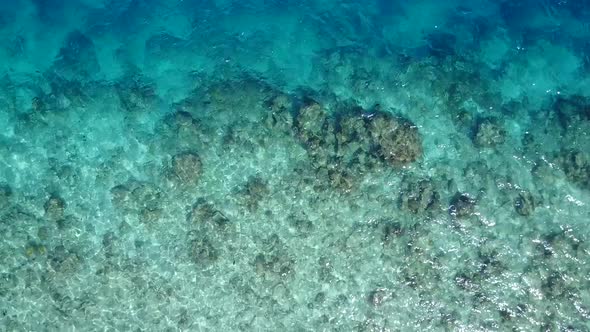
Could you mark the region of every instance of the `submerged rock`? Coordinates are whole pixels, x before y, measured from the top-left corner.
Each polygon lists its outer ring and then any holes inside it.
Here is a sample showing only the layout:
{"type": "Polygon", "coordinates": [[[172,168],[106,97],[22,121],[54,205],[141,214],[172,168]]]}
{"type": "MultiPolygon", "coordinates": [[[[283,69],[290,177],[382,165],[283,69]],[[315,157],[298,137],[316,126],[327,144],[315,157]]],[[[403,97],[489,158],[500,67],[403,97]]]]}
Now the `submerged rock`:
{"type": "Polygon", "coordinates": [[[393,292],[385,288],[379,288],[370,292],[368,296],[367,297],[367,301],[371,306],[376,307],[383,305],[386,301],[390,300],[393,296],[393,292]]]}
{"type": "Polygon", "coordinates": [[[484,119],[478,123],[476,131],[473,140],[476,145],[480,147],[494,147],[503,144],[505,141],[506,131],[495,121],[491,119],[484,119]]]}
{"type": "Polygon", "coordinates": [[[360,107],[356,107],[352,112],[349,112],[338,119],[337,130],[335,136],[337,144],[337,155],[346,166],[358,166],[363,169],[372,167],[377,161],[375,157],[371,154],[372,142],[371,136],[367,127],[365,118],[363,116],[363,111],[360,107]]]}
{"type": "Polygon", "coordinates": [[[158,187],[150,183],[135,181],[128,181],[127,183],[113,187],[110,192],[113,205],[127,214],[135,215],[143,222],[153,222],[159,220],[163,214],[162,203],[162,193],[158,187]]]}
{"type": "Polygon", "coordinates": [[[388,220],[381,221],[382,227],[382,241],[385,245],[395,241],[399,237],[405,234],[405,230],[401,223],[396,221],[388,220]]]}
{"type": "Polygon", "coordinates": [[[91,39],[79,31],[74,31],[69,34],[54,64],[55,68],[61,76],[69,78],[82,78],[89,77],[101,71],[96,52],[95,46],[91,39]]]}
{"type": "Polygon", "coordinates": [[[171,130],[181,136],[184,133],[194,133],[198,132],[199,128],[199,122],[193,117],[191,113],[183,110],[180,110],[168,115],[165,119],[165,123],[168,127],[171,130]]]}
{"type": "Polygon", "coordinates": [[[212,228],[214,230],[226,230],[229,226],[230,222],[228,218],[211,203],[207,202],[203,200],[199,200],[198,202],[194,204],[191,211],[188,216],[189,221],[198,226],[206,225],[208,228],[212,228]]]}
{"type": "Polygon", "coordinates": [[[560,97],[554,102],[553,108],[557,115],[562,126],[566,128],[580,121],[586,121],[590,120],[590,98],[583,96],[574,95],[576,96],[564,97],[560,97]]]}
{"type": "Polygon", "coordinates": [[[193,262],[200,266],[205,267],[214,263],[219,259],[219,253],[217,249],[211,243],[208,238],[202,236],[192,239],[190,242],[189,250],[189,254],[193,262]]]}
{"type": "Polygon", "coordinates": [[[467,194],[457,192],[451,200],[449,210],[450,216],[457,218],[463,218],[468,217],[474,214],[475,210],[476,200],[472,198],[467,194]]]}
{"type": "Polygon", "coordinates": [[[314,149],[323,144],[326,140],[328,121],[327,113],[321,105],[315,101],[311,100],[307,100],[304,105],[304,106],[299,109],[296,119],[296,127],[299,138],[309,148],[314,149]]]}
{"type": "Polygon", "coordinates": [[[257,274],[262,277],[275,278],[282,279],[291,276],[295,271],[295,261],[291,258],[279,237],[275,234],[274,234],[264,241],[264,252],[257,255],[254,259],[253,265],[257,274]]]}
{"type": "Polygon", "coordinates": [[[405,182],[400,195],[400,207],[415,214],[419,214],[436,209],[439,203],[440,196],[433,184],[431,180],[422,180],[415,182],[405,182]]]}
{"type": "Polygon", "coordinates": [[[66,205],[65,201],[60,197],[54,194],[52,194],[49,198],[44,204],[45,216],[52,220],[58,220],[63,218],[66,205]]]}
{"type": "Polygon", "coordinates": [[[249,178],[241,192],[244,198],[246,206],[250,210],[254,210],[258,208],[259,204],[270,192],[268,185],[269,184],[260,177],[254,176],[249,178]]]}
{"type": "Polygon", "coordinates": [[[515,198],[514,203],[514,207],[517,213],[522,216],[529,216],[533,214],[536,205],[535,200],[531,193],[527,191],[519,192],[519,195],[515,198]]]}
{"type": "Polygon", "coordinates": [[[200,158],[197,153],[191,152],[185,152],[173,156],[171,164],[170,174],[173,180],[177,182],[182,185],[196,185],[198,182],[202,174],[202,163],[200,158]]]}
{"type": "Polygon", "coordinates": [[[0,183],[0,210],[2,210],[10,206],[11,202],[11,198],[13,194],[12,189],[6,184],[4,184],[0,183]]]}
{"type": "Polygon", "coordinates": [[[270,129],[278,129],[284,131],[290,131],[293,126],[294,119],[292,113],[293,104],[291,100],[286,94],[280,94],[275,96],[267,102],[267,106],[270,112],[266,116],[264,122],[266,127],[270,129]]]}
{"type": "Polygon", "coordinates": [[[150,111],[154,109],[157,100],[156,87],[151,83],[145,81],[141,76],[131,76],[123,79],[116,85],[117,91],[122,108],[126,111],[133,112],[150,111]]]}
{"type": "Polygon", "coordinates": [[[564,153],[561,159],[562,168],[568,180],[575,184],[579,185],[581,187],[586,189],[590,189],[590,156],[586,153],[579,151],[571,151],[564,153]]]}
{"type": "Polygon", "coordinates": [[[374,153],[380,158],[394,165],[406,165],[419,159],[422,154],[422,142],[417,127],[412,123],[406,120],[392,116],[388,113],[380,112],[373,116],[369,123],[369,129],[373,142],[374,153]]]}

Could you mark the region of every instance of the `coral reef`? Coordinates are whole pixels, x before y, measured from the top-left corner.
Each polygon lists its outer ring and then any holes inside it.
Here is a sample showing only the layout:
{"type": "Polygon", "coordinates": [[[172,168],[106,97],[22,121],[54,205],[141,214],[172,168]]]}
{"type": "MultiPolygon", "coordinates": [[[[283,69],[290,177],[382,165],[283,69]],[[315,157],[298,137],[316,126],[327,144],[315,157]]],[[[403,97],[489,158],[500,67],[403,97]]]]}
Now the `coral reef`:
{"type": "Polygon", "coordinates": [[[590,315],[588,277],[590,190],[589,4],[584,1],[522,0],[478,1],[253,1],[26,0],[0,3],[0,36],[6,37],[0,52],[0,242],[0,329],[11,331],[116,330],[127,331],[405,331],[527,330],[586,331],[590,315]]]}

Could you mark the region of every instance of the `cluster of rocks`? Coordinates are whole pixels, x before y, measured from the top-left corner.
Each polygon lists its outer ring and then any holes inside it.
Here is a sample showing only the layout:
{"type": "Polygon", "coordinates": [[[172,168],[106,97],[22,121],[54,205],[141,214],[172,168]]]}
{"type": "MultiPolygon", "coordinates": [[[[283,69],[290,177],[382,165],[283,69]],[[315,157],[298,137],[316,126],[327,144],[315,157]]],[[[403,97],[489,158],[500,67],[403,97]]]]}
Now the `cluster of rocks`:
{"type": "Polygon", "coordinates": [[[553,109],[556,113],[560,123],[563,127],[565,129],[582,121],[590,121],[590,98],[587,97],[574,95],[575,96],[564,97],[560,97],[553,103],[553,109]]]}
{"type": "Polygon", "coordinates": [[[256,210],[259,206],[260,202],[270,194],[270,190],[268,184],[265,180],[258,176],[253,176],[248,179],[244,186],[239,192],[239,193],[243,199],[243,201],[248,210],[252,211],[256,210]]]}
{"type": "Polygon", "coordinates": [[[449,212],[452,217],[459,219],[466,218],[472,216],[475,212],[476,200],[468,194],[464,193],[457,192],[453,197],[450,202],[449,212]]]}
{"type": "Polygon", "coordinates": [[[223,252],[224,245],[231,230],[233,225],[229,218],[211,202],[201,198],[192,206],[187,216],[188,226],[190,230],[188,235],[189,253],[190,260],[200,267],[205,268],[217,262],[223,252]]]}
{"type": "Polygon", "coordinates": [[[426,179],[415,181],[408,179],[404,179],[400,193],[399,204],[401,209],[416,214],[423,214],[437,211],[440,206],[440,202],[441,198],[439,193],[432,180],[426,179]]]}
{"type": "Polygon", "coordinates": [[[524,216],[529,216],[533,214],[535,210],[536,206],[536,201],[532,194],[528,191],[520,191],[514,201],[514,206],[515,210],[519,215],[524,216]]]}
{"type": "Polygon", "coordinates": [[[154,84],[147,82],[142,76],[133,76],[122,79],[115,87],[122,109],[129,112],[139,112],[150,111],[155,109],[158,99],[154,84]]]}
{"type": "Polygon", "coordinates": [[[281,240],[278,235],[274,234],[267,238],[264,242],[263,252],[259,253],[254,259],[253,263],[255,271],[260,277],[267,279],[284,279],[292,275],[295,271],[295,260],[289,256],[287,248],[281,240]]]}
{"type": "Polygon", "coordinates": [[[117,185],[110,190],[112,202],[114,206],[120,210],[126,215],[133,215],[143,222],[155,222],[161,218],[163,211],[163,195],[160,189],[151,183],[131,180],[123,184],[117,185]]]}
{"type": "Polygon", "coordinates": [[[378,165],[387,165],[395,167],[406,166],[418,160],[422,154],[422,141],[417,127],[411,122],[382,110],[379,105],[368,111],[356,105],[344,105],[330,115],[328,110],[318,102],[312,99],[305,99],[298,103],[294,102],[284,95],[279,95],[267,103],[270,110],[265,122],[272,129],[290,130],[307,151],[315,171],[328,180],[330,185],[346,192],[351,190],[356,179],[362,174],[378,165]]]}
{"type": "Polygon", "coordinates": [[[489,118],[479,120],[473,138],[474,144],[479,147],[495,147],[500,145],[504,143],[506,138],[506,132],[504,128],[500,125],[498,120],[489,118]]]}
{"type": "Polygon", "coordinates": [[[12,189],[6,184],[4,184],[0,183],[0,211],[4,210],[4,209],[9,207],[11,204],[12,194],[13,196],[12,189]]]}
{"type": "Polygon", "coordinates": [[[167,173],[169,179],[178,186],[189,187],[193,187],[198,183],[203,171],[203,167],[201,159],[197,153],[192,151],[188,151],[177,154],[172,157],[170,166],[167,173]]]}
{"type": "Polygon", "coordinates": [[[560,160],[561,165],[567,179],[571,182],[581,187],[581,188],[590,189],[590,155],[581,151],[567,151],[562,153],[560,160]]]}
{"type": "Polygon", "coordinates": [[[63,198],[53,193],[45,203],[44,206],[45,215],[48,219],[56,221],[63,219],[66,206],[66,203],[63,198]]]}

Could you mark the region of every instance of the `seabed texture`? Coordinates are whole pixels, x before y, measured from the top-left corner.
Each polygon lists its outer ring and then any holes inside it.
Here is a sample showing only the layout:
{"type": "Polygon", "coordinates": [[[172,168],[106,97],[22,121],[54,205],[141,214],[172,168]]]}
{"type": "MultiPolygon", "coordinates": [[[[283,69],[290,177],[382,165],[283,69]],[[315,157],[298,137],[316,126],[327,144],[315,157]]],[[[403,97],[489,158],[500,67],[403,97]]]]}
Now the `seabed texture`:
{"type": "Polygon", "coordinates": [[[525,0],[464,1],[242,0],[75,0],[17,0],[0,2],[0,331],[590,331],[590,5],[589,1],[525,0]]]}

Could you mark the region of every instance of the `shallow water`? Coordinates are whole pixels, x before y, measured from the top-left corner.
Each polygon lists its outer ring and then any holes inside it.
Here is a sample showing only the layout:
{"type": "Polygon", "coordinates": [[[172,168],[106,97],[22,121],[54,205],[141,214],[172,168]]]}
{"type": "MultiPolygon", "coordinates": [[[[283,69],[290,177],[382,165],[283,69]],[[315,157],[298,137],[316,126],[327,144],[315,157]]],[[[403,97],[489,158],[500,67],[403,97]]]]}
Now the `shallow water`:
{"type": "Polygon", "coordinates": [[[522,0],[516,1],[358,1],[249,1],[17,0],[0,4],[0,248],[0,331],[590,331],[590,118],[590,5],[583,1],[522,0]]]}

